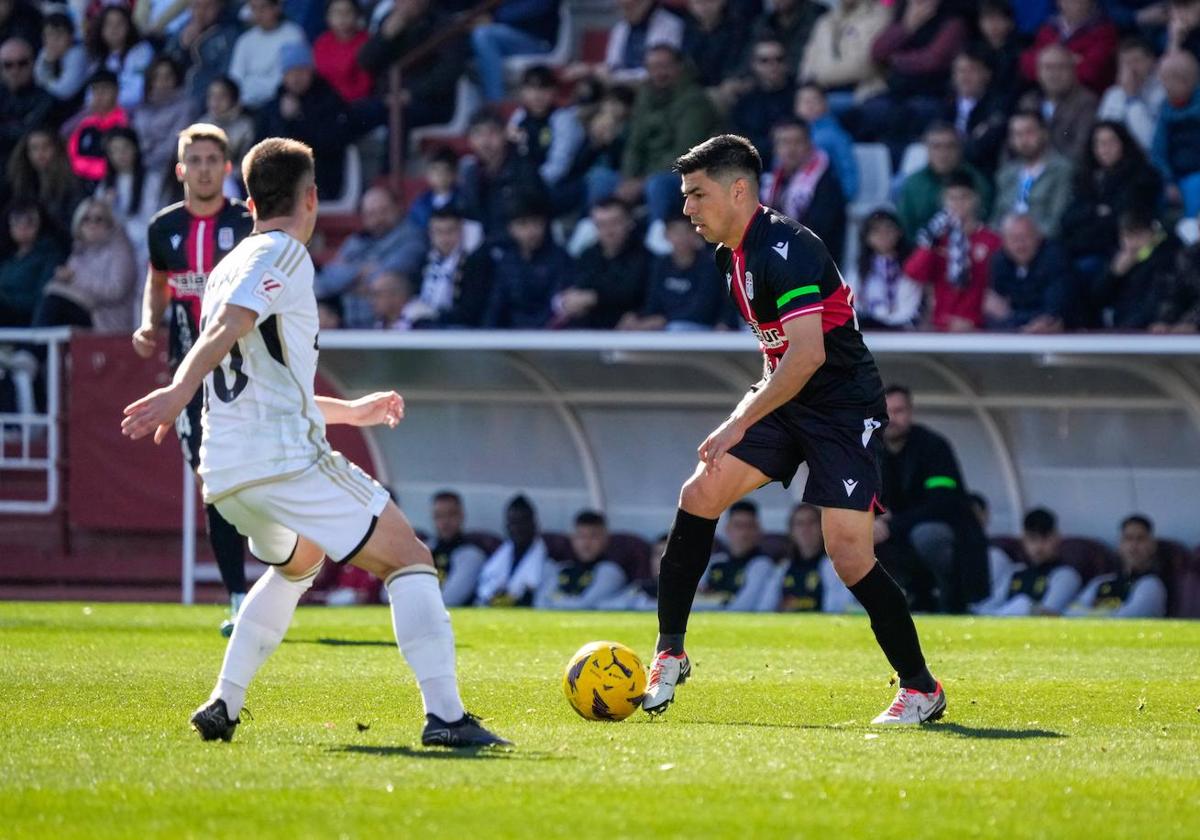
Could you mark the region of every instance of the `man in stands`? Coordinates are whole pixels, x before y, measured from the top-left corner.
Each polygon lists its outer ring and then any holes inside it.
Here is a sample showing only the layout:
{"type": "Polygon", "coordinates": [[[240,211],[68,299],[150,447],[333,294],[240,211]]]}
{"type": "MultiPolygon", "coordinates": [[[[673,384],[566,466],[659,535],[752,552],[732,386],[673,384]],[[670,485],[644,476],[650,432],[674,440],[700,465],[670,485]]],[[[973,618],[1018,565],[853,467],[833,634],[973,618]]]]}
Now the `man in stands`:
{"type": "Polygon", "coordinates": [[[1046,615],[1054,616],[1062,615],[1079,592],[1082,582],[1079,572],[1061,560],[1061,539],[1055,515],[1045,508],[1037,508],[1026,514],[1023,525],[1022,546],[1027,562],[1014,568],[1010,581],[1007,599],[989,611],[992,615],[1011,616],[1046,615]]]}
{"type": "Polygon", "coordinates": [[[511,217],[508,213],[517,195],[544,198],[545,192],[534,159],[521,156],[507,138],[505,123],[496,110],[484,107],[471,117],[468,136],[472,154],[463,161],[460,168],[460,206],[465,217],[481,223],[486,238],[493,241],[502,239],[511,217]]]}
{"type": "Polygon", "coordinates": [[[806,226],[824,242],[830,253],[839,257],[844,253],[846,229],[846,201],[833,164],[826,152],[813,144],[809,126],[798,117],[784,117],[772,130],[774,167],[763,175],[759,196],[764,205],[773,208],[806,226]]]}
{"type": "Polygon", "coordinates": [[[1073,604],[1069,614],[1118,618],[1157,618],[1166,616],[1168,592],[1162,576],[1159,547],[1151,520],[1141,514],[1134,514],[1125,518],[1121,524],[1118,552],[1123,568],[1117,573],[1099,575],[1090,581],[1073,604]]]}
{"type": "Polygon", "coordinates": [[[554,294],[563,282],[574,276],[573,260],[549,237],[547,208],[540,198],[518,196],[513,203],[508,226],[510,241],[495,248],[492,270],[493,283],[483,324],[488,328],[539,329],[552,325],[556,318],[553,308],[554,294]]]}
{"type": "Polygon", "coordinates": [[[554,301],[555,309],[567,317],[569,326],[597,329],[612,329],[626,316],[638,309],[645,301],[652,257],[635,233],[635,226],[629,207],[619,199],[611,197],[596,203],[589,214],[596,228],[598,241],[580,255],[577,275],[566,279],[567,287],[557,294],[554,301]]]}
{"type": "Polygon", "coordinates": [[[10,38],[0,45],[0,79],[3,83],[0,87],[0,160],[6,165],[19,139],[45,121],[55,103],[54,97],[35,83],[34,76],[35,51],[29,43],[19,38],[10,38]]]}
{"type": "Polygon", "coordinates": [[[490,293],[491,276],[490,267],[478,265],[489,261],[485,251],[469,253],[466,247],[464,221],[456,209],[448,206],[434,210],[429,223],[429,249],[420,272],[419,299],[410,306],[410,314],[421,326],[444,327],[477,327],[481,323],[490,293]]]}
{"type": "Polygon", "coordinates": [[[942,194],[947,180],[953,173],[966,172],[970,177],[983,201],[985,211],[991,195],[991,189],[986,178],[969,164],[964,162],[962,142],[953,124],[946,122],[934,122],[925,130],[924,141],[927,157],[927,164],[903,180],[898,194],[897,210],[906,234],[911,240],[943,207],[942,194]]]}
{"type": "Polygon", "coordinates": [[[789,520],[789,553],[777,567],[774,579],[767,589],[760,607],[763,611],[840,613],[858,605],[850,591],[838,576],[832,562],[826,553],[821,528],[821,513],[818,507],[804,502],[794,507],[789,520]]]}
{"type": "Polygon", "coordinates": [[[744,499],[729,506],[726,522],[725,535],[728,548],[714,553],[700,582],[694,604],[693,610],[761,611],[765,593],[774,581],[775,561],[761,550],[762,531],[757,506],[754,502],[744,499]]]}
{"type": "Polygon", "coordinates": [[[585,509],[576,516],[571,541],[573,558],[553,565],[546,573],[534,602],[535,607],[543,609],[577,610],[594,609],[617,594],[627,582],[627,576],[622,567],[608,556],[609,535],[605,517],[597,512],[585,509]]]}
{"type": "Polygon", "coordinates": [[[530,606],[541,585],[546,570],[552,562],[539,528],[536,511],[528,498],[518,494],[508,504],[505,515],[507,538],[486,561],[480,572],[475,601],[479,606],[530,606]]]}
{"type": "Polygon", "coordinates": [[[996,178],[996,199],[991,217],[997,224],[1009,213],[1028,213],[1036,220],[1043,233],[1050,238],[1057,235],[1060,221],[1071,200],[1073,174],[1071,163],[1051,149],[1045,120],[1038,111],[1019,111],[1009,119],[1008,137],[1012,158],[998,170],[996,178]]]}
{"type": "Polygon", "coordinates": [[[453,491],[445,490],[437,493],[432,500],[432,520],[436,537],[430,548],[442,585],[443,600],[448,607],[469,605],[474,599],[481,570],[486,558],[484,551],[463,533],[465,515],[461,496],[453,491]]]}

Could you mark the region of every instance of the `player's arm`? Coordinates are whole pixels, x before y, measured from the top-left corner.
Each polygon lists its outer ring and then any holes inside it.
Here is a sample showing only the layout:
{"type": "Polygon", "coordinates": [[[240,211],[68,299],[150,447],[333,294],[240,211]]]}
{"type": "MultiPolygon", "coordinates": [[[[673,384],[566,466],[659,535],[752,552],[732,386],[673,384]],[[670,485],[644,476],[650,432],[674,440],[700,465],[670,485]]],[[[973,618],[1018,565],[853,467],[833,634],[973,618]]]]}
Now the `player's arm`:
{"type": "Polygon", "coordinates": [[[171,295],[166,271],[150,266],[143,294],[141,321],[132,338],[135,352],[143,358],[149,358],[154,354],[156,343],[156,334],[170,300],[171,295]]]}
{"type": "Polygon", "coordinates": [[[825,361],[824,338],[820,311],[786,320],[782,327],[788,341],[788,347],[771,376],[767,377],[759,388],[747,394],[726,421],[711,434],[699,447],[699,457],[711,469],[719,469],[719,462],[726,452],[740,441],[749,427],[797,395],[825,361]]]}
{"type": "Polygon", "coordinates": [[[393,429],[404,416],[404,402],[402,397],[394,391],[373,393],[354,400],[346,400],[316,395],[315,400],[328,425],[343,424],[358,426],[368,426],[384,424],[393,429]]]}
{"type": "Polygon", "coordinates": [[[175,419],[186,406],[201,385],[205,376],[217,367],[237,342],[254,328],[259,314],[248,308],[226,302],[217,312],[179,366],[170,384],[154,391],[126,407],[121,433],[135,440],[153,432],[155,444],[161,443],[175,419]]]}

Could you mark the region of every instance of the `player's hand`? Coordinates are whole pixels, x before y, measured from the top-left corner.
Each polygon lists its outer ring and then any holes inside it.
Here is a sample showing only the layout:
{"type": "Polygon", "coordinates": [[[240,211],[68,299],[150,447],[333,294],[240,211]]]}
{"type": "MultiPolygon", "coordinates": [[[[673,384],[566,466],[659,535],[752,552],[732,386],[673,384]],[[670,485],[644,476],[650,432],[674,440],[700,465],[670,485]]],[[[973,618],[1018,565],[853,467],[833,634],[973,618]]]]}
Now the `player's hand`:
{"type": "Polygon", "coordinates": [[[143,325],[134,332],[132,338],[133,346],[136,353],[143,359],[148,359],[153,356],[156,348],[156,333],[157,331],[155,327],[143,325]]]}
{"type": "Polygon", "coordinates": [[[352,414],[352,426],[370,426],[384,424],[393,429],[404,416],[404,400],[396,391],[372,393],[351,402],[352,414]]]}
{"type": "Polygon", "coordinates": [[[699,459],[706,465],[706,472],[710,473],[720,470],[720,461],[731,448],[741,441],[745,433],[745,429],[740,422],[731,419],[726,421],[706,438],[704,442],[698,448],[699,459]]]}
{"type": "Polygon", "coordinates": [[[160,444],[170,430],[176,419],[185,408],[190,396],[183,393],[173,384],[156,390],[125,407],[121,433],[135,441],[152,433],[155,444],[160,444]]]}

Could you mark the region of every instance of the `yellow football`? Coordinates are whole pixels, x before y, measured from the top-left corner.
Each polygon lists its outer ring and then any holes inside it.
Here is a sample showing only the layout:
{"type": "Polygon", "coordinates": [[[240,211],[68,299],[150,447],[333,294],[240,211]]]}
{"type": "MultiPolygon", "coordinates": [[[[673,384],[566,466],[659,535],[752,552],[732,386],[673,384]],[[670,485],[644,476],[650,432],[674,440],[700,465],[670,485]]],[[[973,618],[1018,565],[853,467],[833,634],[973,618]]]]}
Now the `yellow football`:
{"type": "Polygon", "coordinates": [[[638,656],[628,647],[617,642],[597,641],[583,646],[569,661],[563,679],[563,691],[572,708],[585,719],[615,721],[626,718],[639,708],[645,693],[646,677],[644,667],[638,656]]]}

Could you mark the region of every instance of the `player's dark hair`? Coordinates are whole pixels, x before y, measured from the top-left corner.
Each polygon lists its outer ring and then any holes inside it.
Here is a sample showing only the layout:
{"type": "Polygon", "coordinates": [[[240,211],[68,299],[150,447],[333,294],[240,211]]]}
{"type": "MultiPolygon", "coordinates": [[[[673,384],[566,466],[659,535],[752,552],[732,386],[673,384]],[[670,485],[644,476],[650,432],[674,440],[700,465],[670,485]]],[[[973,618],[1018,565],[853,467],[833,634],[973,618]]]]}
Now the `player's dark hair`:
{"type": "Polygon", "coordinates": [[[434,503],[441,501],[451,501],[462,507],[462,500],[461,495],[455,491],[446,489],[436,492],[431,501],[434,503]]]}
{"type": "Polygon", "coordinates": [[[763,168],[761,158],[751,141],[744,137],[732,134],[722,134],[707,140],[690,149],[676,160],[671,169],[682,176],[704,170],[713,180],[730,181],[743,176],[757,186],[763,168]]]}
{"type": "Polygon", "coordinates": [[[728,510],[730,515],[741,513],[749,514],[757,519],[759,512],[757,504],[747,499],[743,499],[733,503],[728,510]]]}
{"type": "Polygon", "coordinates": [[[594,526],[607,527],[607,522],[605,516],[601,513],[594,510],[586,509],[578,513],[575,518],[574,523],[576,527],[583,526],[594,526]]]}
{"type": "Polygon", "coordinates": [[[557,79],[552,69],[544,65],[536,65],[528,68],[522,75],[520,83],[521,87],[550,88],[554,88],[557,84],[557,79]]]}
{"type": "Polygon", "coordinates": [[[1026,514],[1023,521],[1024,533],[1036,536],[1045,537],[1055,533],[1057,526],[1056,516],[1046,508],[1035,508],[1026,514]]]}
{"type": "Polygon", "coordinates": [[[1121,523],[1121,528],[1122,532],[1128,525],[1139,525],[1152,535],[1154,532],[1154,525],[1152,520],[1147,516],[1143,514],[1135,513],[1124,518],[1121,523]]]}
{"type": "Polygon", "coordinates": [[[594,203],[591,208],[592,210],[601,209],[616,209],[621,211],[627,216],[632,216],[632,210],[626,201],[614,196],[610,196],[599,200],[594,203]]]}
{"type": "Polygon", "coordinates": [[[229,157],[229,142],[226,133],[218,126],[207,123],[193,123],[180,131],[177,144],[177,159],[182,162],[188,147],[198,141],[208,141],[217,145],[227,161],[229,157]]]}
{"type": "Polygon", "coordinates": [[[913,401],[913,395],[911,389],[904,385],[897,383],[892,383],[885,388],[885,398],[898,394],[902,395],[911,404],[913,401]]]}
{"type": "Polygon", "coordinates": [[[311,147],[297,140],[273,137],[259,142],[246,153],[242,163],[242,173],[250,199],[254,202],[256,219],[267,219],[293,215],[296,209],[301,187],[314,176],[314,161],[311,147]]]}

